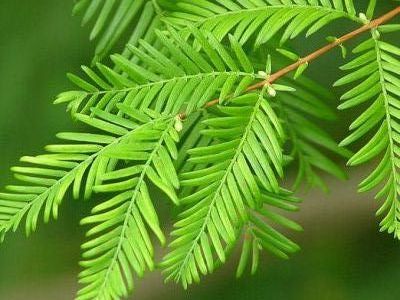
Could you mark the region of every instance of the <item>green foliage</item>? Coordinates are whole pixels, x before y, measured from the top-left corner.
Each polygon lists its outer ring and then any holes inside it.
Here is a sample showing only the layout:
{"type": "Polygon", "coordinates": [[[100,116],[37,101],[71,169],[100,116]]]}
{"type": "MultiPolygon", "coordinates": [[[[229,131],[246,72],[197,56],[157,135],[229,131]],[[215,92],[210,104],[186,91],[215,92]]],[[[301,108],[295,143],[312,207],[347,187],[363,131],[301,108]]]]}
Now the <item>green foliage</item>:
{"type": "MultiPolygon", "coordinates": [[[[336,117],[335,113],[320,99],[324,99],[328,102],[333,95],[322,93],[317,88],[314,83],[308,83],[304,77],[300,82],[296,88],[296,93],[290,94],[282,94],[278,95],[278,109],[284,122],[289,140],[290,145],[290,150],[289,154],[297,161],[297,176],[294,185],[295,190],[305,181],[309,187],[317,186],[325,190],[329,189],[328,188],[316,170],[326,172],[342,180],[347,178],[345,172],[328,155],[324,153],[326,150],[343,157],[349,157],[351,153],[347,150],[339,147],[332,137],[313,120],[330,121],[334,121],[336,117]]],[[[289,85],[293,85],[292,80],[284,80],[289,85]]]]}
{"type": "Polygon", "coordinates": [[[318,31],[323,27],[336,20],[342,18],[347,18],[357,22],[361,22],[356,15],[356,10],[352,0],[335,0],[315,1],[311,0],[307,1],[289,0],[285,1],[273,0],[245,1],[234,1],[230,0],[214,1],[207,0],[195,2],[188,0],[179,0],[173,7],[173,12],[168,14],[167,21],[179,27],[185,27],[188,22],[193,23],[198,27],[210,31],[219,39],[223,39],[228,33],[232,33],[239,42],[243,44],[252,39],[255,47],[258,47],[266,43],[281,30],[285,29],[280,38],[281,44],[289,40],[295,38],[305,31],[308,36],[318,31]]]}
{"type": "Polygon", "coordinates": [[[218,107],[218,117],[209,118],[203,122],[208,126],[200,133],[212,138],[213,142],[208,146],[195,148],[190,150],[191,157],[188,162],[194,164],[194,170],[181,174],[181,185],[192,187],[191,193],[181,198],[182,203],[189,204],[189,208],[180,214],[180,220],[175,224],[176,230],[171,233],[175,238],[170,246],[174,249],[165,258],[163,263],[169,278],[182,281],[185,287],[194,281],[199,282],[199,271],[205,275],[214,270],[214,259],[212,255],[216,254],[221,262],[226,262],[225,254],[221,240],[230,248],[235,241],[237,228],[248,219],[247,208],[255,209],[261,206],[261,195],[263,190],[276,193],[280,191],[277,175],[283,176],[281,143],[284,137],[284,133],[277,117],[262,92],[249,94],[231,100],[235,105],[218,107]]]}
{"type": "Polygon", "coordinates": [[[231,94],[239,95],[258,77],[244,51],[232,37],[231,44],[234,50],[232,54],[219,42],[211,35],[207,35],[192,27],[192,34],[201,45],[201,51],[195,46],[189,44],[174,30],[170,28],[171,38],[159,30],[156,34],[165,49],[159,50],[142,40],[141,44],[145,50],[144,51],[130,45],[129,50],[141,60],[135,64],[119,54],[111,57],[115,64],[124,74],[119,73],[102,64],[96,64],[100,74],[96,74],[93,70],[83,66],[83,69],[90,79],[90,82],[74,75],[69,75],[70,79],[80,88],[85,91],[72,91],[59,95],[55,103],[69,102],[69,108],[73,115],[77,112],[84,113],[90,113],[90,109],[94,107],[108,111],[112,111],[116,103],[124,102],[133,107],[152,107],[159,112],[169,113],[174,112],[178,114],[184,103],[188,112],[201,107],[214,96],[217,90],[221,88],[220,97],[221,101],[231,94]],[[199,98],[185,104],[186,99],[192,92],[199,98]]]}
{"type": "MultiPolygon", "coordinates": [[[[400,209],[398,180],[400,133],[399,96],[400,48],[382,39],[381,34],[400,31],[399,24],[389,24],[372,28],[371,36],[352,51],[358,56],[341,68],[349,72],[335,84],[352,86],[343,96],[340,110],[362,105],[366,109],[351,125],[351,134],[339,146],[324,128],[325,122],[336,122],[336,115],[329,105],[335,98],[331,92],[304,75],[311,61],[326,52],[319,50],[307,61],[292,51],[288,41],[302,35],[309,36],[339,19],[346,19],[368,27],[378,1],[370,0],[364,14],[358,14],[352,0],[221,0],[179,1],[159,0],[78,0],[73,12],[83,14],[83,24],[94,23],[90,39],[98,39],[93,67],[82,67],[84,75],[67,74],[76,89],[58,95],[54,103],[64,103],[72,116],[81,126],[81,131],[61,133],[56,136],[66,143],[46,146],[47,154],[20,159],[27,164],[11,169],[22,185],[10,185],[0,196],[0,234],[2,238],[24,221],[27,234],[35,231],[40,217],[46,222],[57,217],[61,202],[68,197],[87,200],[97,197],[103,199],[80,224],[90,226],[83,248],[82,270],[78,278],[82,286],[76,299],[122,299],[134,289],[134,278],[159,267],[169,280],[180,282],[186,288],[225,263],[235,247],[242,248],[236,275],[240,278],[248,267],[252,274],[257,270],[261,249],[285,260],[301,248],[288,236],[288,231],[301,231],[301,226],[287,217],[287,213],[297,211],[301,200],[285,187],[291,184],[286,175],[293,164],[296,175],[293,191],[303,184],[328,188],[324,182],[325,173],[345,180],[346,175],[338,160],[350,157],[349,165],[359,165],[380,156],[378,167],[360,184],[360,192],[383,186],[377,196],[383,203],[378,213],[384,215],[380,228],[400,237],[400,209]],[[152,234],[164,245],[167,240],[153,197],[157,190],[179,208],[167,254],[158,262],[152,234]],[[365,146],[355,154],[342,147],[366,139],[365,146]],[[112,64],[98,62],[123,42],[122,53],[110,55],[112,64]]],[[[346,50],[335,38],[328,37],[329,42],[346,50]]]]}
{"type": "Polygon", "coordinates": [[[135,46],[138,40],[146,36],[147,31],[151,32],[153,28],[157,28],[160,23],[159,17],[157,15],[157,11],[160,12],[160,8],[155,1],[147,0],[76,0],[73,10],[73,14],[83,14],[82,26],[92,22],[93,26],[90,35],[90,40],[99,39],[95,51],[94,63],[100,61],[108,54],[126,32],[128,29],[132,32],[127,43],[135,46]],[[132,24],[134,28],[132,31],[132,24]]]}
{"type": "Polygon", "coordinates": [[[106,153],[116,146],[129,140],[132,133],[138,126],[135,122],[93,108],[93,118],[80,114],[75,114],[76,119],[94,129],[100,130],[98,134],[79,132],[66,132],[57,134],[59,139],[66,140],[67,144],[50,145],[46,147],[47,154],[32,157],[28,156],[21,157],[21,161],[28,164],[24,166],[14,167],[12,169],[17,180],[22,181],[24,185],[12,185],[5,187],[9,192],[0,194],[1,199],[0,204],[1,215],[0,230],[2,237],[10,230],[16,230],[22,220],[26,215],[26,233],[29,234],[36,229],[39,216],[43,209],[44,222],[48,222],[51,217],[57,218],[59,207],[69,188],[72,187],[74,198],[79,199],[82,193],[85,200],[90,198],[98,180],[106,170],[110,160],[106,153]]]}
{"type": "Polygon", "coordinates": [[[176,205],[179,201],[174,190],[179,188],[179,181],[173,165],[172,158],[178,154],[175,145],[179,138],[178,134],[174,128],[175,118],[162,118],[151,121],[137,128],[130,136],[128,141],[117,145],[107,151],[107,156],[113,160],[125,160],[123,167],[114,170],[106,165],[102,168],[109,170],[102,174],[94,188],[94,192],[111,193],[116,193],[115,196],[93,208],[93,215],[83,219],[81,224],[92,224],[96,225],[86,233],[90,240],[82,245],[84,261],[80,264],[86,269],[79,274],[80,282],[86,285],[78,293],[77,299],[106,299],[127,296],[133,287],[132,270],[142,277],[146,268],[154,270],[154,250],[148,233],[145,224],[153,231],[163,245],[165,238],[159,224],[159,220],[150,197],[148,183],[152,183],[165,192],[176,205]]]}
{"type": "Polygon", "coordinates": [[[381,230],[393,233],[398,239],[400,235],[400,205],[398,184],[399,149],[400,139],[398,135],[400,131],[399,122],[399,103],[400,91],[398,87],[400,82],[399,74],[400,62],[398,58],[400,54],[400,48],[381,40],[380,33],[376,29],[372,38],[365,41],[353,50],[357,57],[342,67],[343,70],[348,70],[349,74],[337,81],[335,85],[353,84],[357,85],[342,96],[343,103],[338,108],[347,109],[368,102],[368,107],[350,126],[352,133],[341,144],[348,145],[357,141],[370,132],[374,133],[365,146],[360,149],[349,161],[349,165],[358,165],[369,161],[379,156],[383,156],[377,167],[358,187],[361,192],[369,191],[382,184],[384,185],[375,197],[383,202],[377,215],[384,215],[381,225],[381,230]]]}
{"type": "Polygon", "coordinates": [[[248,212],[249,217],[243,228],[243,242],[242,249],[236,273],[236,277],[241,277],[250,261],[251,256],[251,273],[254,274],[257,270],[259,263],[260,250],[266,250],[278,257],[284,259],[289,259],[288,254],[292,254],[300,250],[299,246],[277,231],[270,223],[285,227],[290,230],[301,231],[302,229],[298,224],[276,213],[276,209],[292,212],[298,210],[297,204],[300,200],[287,191],[283,190],[276,194],[272,194],[267,192],[262,193],[261,198],[263,205],[259,208],[248,212]]]}

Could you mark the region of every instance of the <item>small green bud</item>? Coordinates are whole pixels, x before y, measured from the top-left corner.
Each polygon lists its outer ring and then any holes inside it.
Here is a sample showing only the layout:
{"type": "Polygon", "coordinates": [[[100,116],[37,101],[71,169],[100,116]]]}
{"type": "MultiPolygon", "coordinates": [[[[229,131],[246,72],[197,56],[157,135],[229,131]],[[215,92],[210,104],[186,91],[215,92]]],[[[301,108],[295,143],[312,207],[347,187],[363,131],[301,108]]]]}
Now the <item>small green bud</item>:
{"type": "Polygon", "coordinates": [[[366,24],[370,23],[370,21],[364,13],[359,13],[359,17],[363,23],[363,24],[367,25],[366,24]]]}
{"type": "Polygon", "coordinates": [[[268,74],[267,73],[263,71],[259,71],[258,74],[261,78],[267,78],[268,76],[268,74]]]}
{"type": "Polygon", "coordinates": [[[269,96],[273,98],[276,97],[277,93],[275,89],[271,86],[273,85],[268,84],[267,87],[267,92],[269,96]]]}
{"type": "Polygon", "coordinates": [[[372,35],[375,40],[380,40],[381,36],[380,32],[378,31],[380,30],[374,29],[372,31],[372,35]]]}
{"type": "Polygon", "coordinates": [[[181,132],[183,129],[183,124],[181,119],[179,115],[175,117],[175,122],[174,127],[177,132],[181,132]]]}

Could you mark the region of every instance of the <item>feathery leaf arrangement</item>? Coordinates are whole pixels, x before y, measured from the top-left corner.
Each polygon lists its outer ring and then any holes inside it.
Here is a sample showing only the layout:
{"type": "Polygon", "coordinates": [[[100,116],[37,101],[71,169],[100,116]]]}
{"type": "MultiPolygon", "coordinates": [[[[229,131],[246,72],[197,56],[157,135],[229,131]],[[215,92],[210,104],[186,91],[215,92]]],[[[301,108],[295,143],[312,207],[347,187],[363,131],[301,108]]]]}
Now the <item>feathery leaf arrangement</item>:
{"type": "Polygon", "coordinates": [[[298,245],[277,231],[270,223],[295,231],[301,231],[302,227],[295,222],[277,213],[277,209],[290,212],[297,211],[300,200],[287,191],[282,190],[278,193],[269,193],[264,191],[261,196],[262,206],[255,210],[249,210],[248,214],[249,216],[247,221],[244,225],[242,230],[243,234],[243,239],[241,253],[236,273],[236,277],[241,277],[249,264],[252,275],[257,271],[259,264],[260,250],[265,250],[282,259],[288,259],[290,255],[300,250],[298,245]]]}
{"type": "MultiPolygon", "coordinates": [[[[354,84],[355,86],[342,96],[343,103],[338,108],[343,109],[348,109],[368,102],[368,107],[350,126],[352,133],[340,144],[348,145],[357,141],[367,134],[373,131],[373,135],[369,140],[349,161],[349,165],[355,166],[370,161],[378,156],[382,157],[377,167],[358,187],[361,192],[369,191],[381,185],[380,190],[375,197],[383,203],[377,214],[384,215],[381,225],[381,230],[393,233],[395,237],[400,238],[400,227],[399,170],[400,140],[399,136],[400,130],[400,101],[399,78],[400,64],[400,48],[381,39],[381,34],[379,29],[372,31],[372,37],[366,40],[353,50],[357,57],[340,68],[350,72],[335,83],[337,85],[354,84]]],[[[384,31],[391,27],[383,27],[381,31],[384,31]]]]}
{"type": "MultiPolygon", "coordinates": [[[[26,230],[27,234],[36,229],[39,214],[43,211],[45,223],[52,217],[57,218],[59,206],[69,188],[73,187],[73,198],[79,198],[83,189],[84,198],[90,198],[100,163],[104,158],[105,151],[128,136],[135,124],[130,121],[113,117],[113,121],[96,117],[90,118],[84,115],[76,114],[75,116],[79,121],[99,130],[99,134],[76,132],[58,133],[58,138],[67,141],[67,144],[50,145],[45,148],[49,153],[34,157],[28,156],[22,157],[21,161],[28,164],[24,166],[13,167],[12,170],[15,174],[16,179],[22,181],[24,185],[15,185],[7,186],[8,193],[1,193],[1,215],[0,230],[3,235],[11,229],[16,230],[22,220],[26,215],[26,230]],[[86,181],[82,178],[88,173],[86,181]]],[[[94,111],[95,115],[105,113],[100,111],[94,111]]]]}
{"type": "Polygon", "coordinates": [[[185,27],[188,22],[196,24],[196,26],[211,32],[220,40],[224,38],[228,33],[232,33],[239,42],[243,44],[252,39],[256,48],[266,43],[279,32],[284,29],[280,37],[281,45],[289,40],[298,37],[301,33],[306,32],[306,37],[318,31],[325,26],[338,19],[342,18],[346,18],[356,22],[360,22],[353,1],[343,0],[308,1],[284,0],[235,1],[229,0],[216,1],[206,0],[202,1],[180,0],[173,6],[173,12],[169,13],[166,21],[179,27],[185,27]]]}
{"type": "Polygon", "coordinates": [[[88,200],[98,197],[105,200],[93,206],[91,215],[82,219],[81,225],[90,225],[83,251],[77,299],[125,299],[134,288],[134,279],[159,267],[168,281],[179,282],[186,288],[225,263],[235,248],[241,248],[236,275],[240,278],[248,268],[254,274],[259,265],[261,251],[286,259],[301,248],[287,235],[287,231],[301,231],[302,227],[286,215],[297,210],[301,200],[286,188],[293,181],[285,175],[295,168],[294,192],[303,184],[328,188],[324,180],[326,174],[345,180],[346,176],[339,160],[350,158],[349,165],[358,165],[379,158],[378,166],[360,185],[360,192],[381,188],[376,197],[383,202],[378,212],[384,216],[380,228],[400,238],[399,164],[400,160],[400,89],[400,47],[382,38],[383,34],[400,31],[399,24],[386,24],[400,13],[400,6],[372,21],[377,1],[369,0],[363,13],[359,13],[352,0],[178,0],[77,0],[73,12],[83,14],[83,24],[93,23],[90,39],[98,39],[93,67],[82,67],[84,75],[67,74],[76,89],[59,94],[54,103],[65,103],[70,114],[83,128],[78,132],[63,132],[56,136],[64,142],[46,147],[47,154],[20,158],[24,165],[11,168],[20,185],[9,185],[0,196],[0,236],[2,240],[8,232],[17,230],[24,221],[27,235],[36,230],[40,217],[46,222],[57,218],[62,201],[69,197],[88,200]],[[346,54],[345,42],[361,34],[370,36],[353,50],[356,57],[341,68],[348,73],[334,85],[349,85],[349,91],[342,96],[341,110],[361,106],[365,109],[350,126],[351,133],[339,146],[324,127],[327,122],[336,122],[336,113],[330,108],[335,99],[333,93],[304,75],[310,63],[337,46],[346,54]],[[290,40],[318,32],[339,19],[352,21],[359,28],[338,38],[328,37],[329,44],[302,58],[291,51],[290,40]],[[159,262],[158,247],[153,244],[153,234],[163,247],[167,242],[167,228],[158,212],[158,204],[168,198],[178,212],[173,228],[168,248],[159,262]],[[366,144],[355,154],[344,148],[361,140],[366,144]],[[111,66],[102,60],[121,44],[122,53],[111,55],[111,66]],[[160,192],[161,200],[155,199],[155,191],[160,192]]]}
{"type": "MultiPolygon", "coordinates": [[[[77,0],[73,9],[73,14],[82,14],[82,24],[83,26],[89,23],[93,23],[93,27],[90,33],[90,40],[98,39],[95,51],[94,63],[100,61],[107,55],[126,33],[130,34],[127,44],[136,45],[139,39],[146,37],[147,34],[152,34],[154,28],[158,28],[161,23],[157,14],[161,13],[160,8],[155,0],[77,0]]],[[[151,37],[146,38],[151,39],[151,37]]]]}
{"type": "Polygon", "coordinates": [[[282,154],[281,145],[284,138],[284,133],[277,117],[262,93],[252,93],[233,99],[233,106],[222,106],[218,108],[217,116],[205,120],[206,128],[201,133],[217,141],[208,146],[195,148],[189,151],[191,157],[188,162],[195,165],[194,170],[181,174],[181,185],[192,187],[191,193],[181,198],[182,203],[190,205],[180,216],[180,220],[175,224],[176,230],[171,233],[177,238],[170,245],[174,250],[164,258],[164,263],[168,278],[179,280],[186,286],[194,281],[199,281],[199,272],[206,274],[213,271],[215,254],[222,263],[226,260],[223,245],[231,246],[236,240],[236,232],[239,226],[249,218],[245,207],[255,209],[261,206],[261,195],[263,190],[275,193],[279,193],[279,185],[277,177],[282,176],[282,154]]]}
{"type": "MultiPolygon", "coordinates": [[[[46,146],[47,154],[32,157],[27,155],[20,159],[28,165],[12,167],[16,179],[23,183],[19,185],[11,185],[6,187],[8,193],[1,193],[0,209],[1,213],[0,231],[2,238],[9,230],[16,230],[24,217],[26,217],[26,233],[29,234],[36,229],[39,217],[43,210],[44,220],[47,224],[51,217],[57,218],[59,207],[68,190],[71,188],[75,199],[89,199],[94,191],[101,190],[99,185],[106,171],[112,171],[119,161],[127,159],[124,154],[130,151],[129,144],[135,135],[146,134],[139,123],[145,121],[152,125],[151,116],[159,115],[151,111],[142,112],[120,104],[120,111],[128,115],[130,119],[114,115],[97,109],[93,109],[93,117],[75,113],[75,118],[92,129],[99,131],[99,133],[69,132],[58,133],[57,138],[68,142],[64,144],[58,144],[46,146]]],[[[130,180],[115,185],[121,188],[130,184],[130,180]]]]}
{"type": "Polygon", "coordinates": [[[177,150],[175,144],[179,138],[178,134],[174,128],[175,118],[162,118],[145,124],[134,131],[127,142],[118,144],[107,151],[106,155],[113,160],[124,160],[132,163],[125,163],[123,167],[104,172],[94,187],[95,192],[112,193],[116,195],[92,209],[93,215],[83,219],[81,224],[92,224],[96,225],[86,233],[90,240],[81,247],[84,249],[82,265],[86,269],[80,273],[80,282],[86,285],[79,291],[77,299],[106,299],[126,296],[133,287],[132,270],[141,277],[146,269],[153,270],[154,266],[153,256],[154,252],[146,224],[164,245],[165,237],[160,227],[159,220],[149,193],[149,183],[153,184],[163,191],[176,205],[179,201],[175,192],[179,187],[179,181],[173,165],[173,160],[177,155],[177,150]]]}
{"type": "Polygon", "coordinates": [[[243,49],[232,36],[230,44],[234,51],[228,51],[223,44],[217,41],[213,35],[191,28],[191,32],[201,46],[200,50],[195,46],[186,41],[175,31],[171,28],[170,37],[158,30],[157,35],[164,46],[163,50],[158,50],[144,41],[140,43],[146,50],[141,50],[133,46],[128,48],[141,60],[136,64],[118,54],[111,57],[117,67],[125,72],[121,74],[100,63],[96,64],[100,74],[87,67],[82,67],[89,78],[89,81],[69,73],[69,77],[82,91],[71,91],[60,94],[55,103],[68,103],[68,108],[73,114],[77,113],[88,114],[93,107],[112,112],[115,108],[116,103],[124,102],[135,108],[151,107],[158,112],[177,114],[185,105],[187,112],[200,108],[207,102],[218,96],[221,102],[232,95],[240,95],[256,78],[260,78],[243,49]],[[196,97],[190,99],[191,94],[196,97]]]}

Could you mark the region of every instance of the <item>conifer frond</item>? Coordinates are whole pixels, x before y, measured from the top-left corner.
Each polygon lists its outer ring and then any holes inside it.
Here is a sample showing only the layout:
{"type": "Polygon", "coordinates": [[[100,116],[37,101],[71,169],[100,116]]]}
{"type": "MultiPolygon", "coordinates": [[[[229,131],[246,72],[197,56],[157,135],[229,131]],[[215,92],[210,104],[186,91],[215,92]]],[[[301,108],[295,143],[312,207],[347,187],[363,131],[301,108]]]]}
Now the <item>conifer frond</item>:
{"type": "MultiPolygon", "coordinates": [[[[347,150],[338,146],[337,142],[322,128],[323,123],[332,123],[337,120],[336,112],[328,105],[335,102],[335,95],[330,91],[313,80],[310,79],[302,73],[307,69],[295,70],[293,78],[288,77],[280,79],[279,82],[287,86],[293,87],[296,91],[295,93],[278,93],[274,107],[278,113],[287,134],[286,151],[291,164],[296,166],[297,170],[297,174],[294,186],[295,191],[302,183],[306,183],[308,187],[318,186],[326,191],[327,187],[320,175],[319,171],[328,173],[340,179],[346,179],[346,174],[338,164],[331,159],[332,153],[348,159],[352,153],[347,150]]],[[[298,61],[301,57],[290,49],[271,49],[267,48],[270,61],[267,73],[272,73],[289,64],[294,61],[298,61]]]]}
{"type": "Polygon", "coordinates": [[[237,231],[248,218],[247,207],[255,209],[262,205],[262,190],[273,192],[280,192],[278,178],[283,175],[282,164],[282,151],[281,146],[285,135],[278,119],[263,92],[257,93],[251,93],[234,99],[229,106],[222,106],[218,108],[218,117],[208,119],[203,122],[208,126],[201,133],[210,137],[215,141],[209,146],[196,148],[189,151],[191,155],[190,162],[200,167],[195,170],[181,174],[181,185],[193,187],[195,191],[181,199],[182,204],[189,205],[187,209],[180,214],[180,220],[175,225],[175,229],[172,234],[176,238],[169,246],[173,249],[165,258],[163,264],[168,279],[182,282],[184,286],[200,280],[200,274],[207,274],[213,271],[215,263],[215,254],[220,262],[226,261],[224,246],[232,246],[237,240],[237,231]]]}
{"type": "Polygon", "coordinates": [[[384,24],[400,14],[400,6],[372,21],[377,1],[369,0],[365,12],[357,15],[353,0],[95,0],[77,0],[73,12],[84,14],[83,23],[94,22],[90,39],[98,39],[94,68],[82,67],[86,79],[71,74],[67,76],[78,88],[59,95],[54,103],[66,103],[73,117],[85,126],[84,132],[69,132],[57,134],[65,143],[47,146],[47,154],[20,159],[29,165],[11,168],[22,185],[11,185],[0,196],[0,240],[24,221],[27,234],[35,230],[41,216],[45,222],[57,217],[60,204],[70,191],[74,198],[89,199],[93,194],[112,195],[92,209],[91,215],[82,219],[81,224],[93,226],[87,232],[88,241],[84,243],[79,280],[82,286],[76,299],[120,299],[128,296],[134,287],[134,279],[155,268],[152,234],[164,245],[166,241],[151,194],[153,188],[162,192],[176,205],[182,204],[183,208],[174,227],[170,249],[160,264],[168,280],[179,282],[186,288],[224,263],[235,246],[244,240],[236,276],[241,276],[250,263],[252,274],[258,269],[260,251],[264,250],[284,259],[300,249],[280,229],[301,231],[300,225],[285,216],[285,212],[297,211],[300,200],[281,187],[285,168],[293,159],[298,165],[296,188],[302,181],[325,187],[318,173],[322,171],[342,179],[346,176],[330,155],[350,157],[349,165],[358,165],[379,157],[378,167],[360,184],[360,192],[381,186],[376,198],[384,201],[377,214],[384,214],[380,227],[400,238],[400,215],[399,180],[400,157],[400,48],[380,39],[381,33],[400,31],[399,24],[384,24]],[[309,64],[336,47],[345,52],[344,43],[371,30],[373,36],[353,50],[359,56],[341,68],[350,72],[335,85],[356,85],[343,95],[340,110],[362,105],[369,106],[350,126],[352,133],[340,145],[347,146],[370,134],[372,138],[354,155],[338,146],[319,123],[336,119],[327,102],[332,99],[330,93],[303,75],[309,64]],[[326,38],[330,43],[302,57],[279,45],[304,33],[309,36],[338,19],[346,19],[361,24],[358,28],[337,38],[326,38]],[[128,45],[121,54],[111,56],[113,68],[98,62],[124,39],[121,38],[132,30],[128,45]],[[293,79],[286,78],[293,72],[293,79]]]}
{"type": "Polygon", "coordinates": [[[388,231],[400,239],[400,207],[399,188],[400,178],[399,169],[400,140],[399,136],[400,130],[400,93],[399,89],[400,79],[399,75],[400,69],[400,48],[381,40],[379,31],[374,29],[372,38],[365,41],[352,51],[358,56],[341,68],[349,73],[335,83],[339,86],[349,84],[356,85],[342,96],[343,103],[338,108],[347,109],[368,103],[368,107],[350,126],[352,133],[340,144],[345,146],[354,143],[369,134],[373,133],[367,144],[358,151],[349,161],[349,165],[353,166],[365,163],[377,157],[382,157],[377,167],[359,186],[359,191],[363,192],[368,191],[380,186],[381,188],[375,198],[383,202],[377,214],[384,215],[380,225],[382,231],[388,231]]]}
{"type": "MultiPolygon", "coordinates": [[[[330,123],[336,120],[336,112],[327,105],[335,100],[333,93],[307,77],[303,75],[295,79],[287,78],[279,80],[282,84],[293,87],[297,93],[277,93],[277,102],[272,104],[277,111],[287,134],[288,156],[298,166],[298,175],[294,186],[296,190],[304,180],[310,186],[319,186],[326,191],[326,186],[316,170],[323,171],[342,179],[346,178],[344,171],[324,152],[330,152],[347,158],[352,154],[347,150],[338,146],[331,136],[322,129],[319,123],[328,121],[330,123]],[[314,154],[318,156],[320,160],[313,160],[314,154]]],[[[178,160],[180,168],[188,158],[187,151],[197,145],[208,145],[213,140],[200,134],[200,130],[205,128],[200,119],[209,117],[210,111],[201,118],[197,115],[184,125],[187,132],[182,139],[183,143],[178,160]],[[192,127],[187,123],[193,123],[192,127]]],[[[288,64],[293,60],[272,48],[268,47],[254,53],[250,51],[249,56],[256,69],[265,69],[265,65],[259,63],[265,56],[270,56],[273,63],[274,71],[288,64]]],[[[187,164],[182,168],[186,171],[191,170],[192,164],[187,164]]]]}
{"type": "Polygon", "coordinates": [[[89,199],[98,184],[104,172],[113,168],[118,161],[109,157],[107,153],[122,143],[129,141],[134,133],[141,130],[141,123],[151,120],[148,114],[132,109],[127,109],[121,106],[121,112],[125,112],[131,117],[127,119],[119,116],[112,115],[104,111],[93,109],[93,118],[79,113],[74,116],[82,123],[88,125],[88,129],[99,130],[98,134],[79,132],[67,132],[57,134],[58,138],[69,142],[65,144],[50,145],[45,148],[49,153],[34,157],[28,156],[22,157],[21,161],[30,165],[11,168],[16,178],[24,183],[23,185],[11,185],[6,187],[8,193],[0,193],[0,232],[2,238],[9,230],[16,230],[24,217],[26,217],[26,233],[29,234],[35,230],[41,213],[46,223],[52,218],[57,218],[59,206],[64,199],[68,191],[72,186],[73,198],[78,199],[82,194],[85,199],[89,199]]]}
{"type": "Polygon", "coordinates": [[[246,43],[249,39],[254,39],[254,44],[256,47],[266,43],[280,30],[284,28],[284,32],[281,37],[281,43],[294,38],[305,31],[307,36],[311,35],[335,20],[342,18],[346,18],[354,21],[360,24],[361,20],[356,15],[356,10],[352,0],[301,1],[293,0],[279,0],[241,1],[222,0],[217,2],[208,0],[195,2],[190,0],[179,0],[167,17],[167,21],[172,24],[179,27],[186,27],[188,22],[196,24],[194,26],[210,31],[220,40],[230,32],[242,44],[246,43]]]}
{"type": "Polygon", "coordinates": [[[124,71],[126,75],[122,75],[101,64],[97,64],[100,75],[88,68],[83,68],[90,80],[85,80],[74,75],[69,75],[70,79],[82,90],[62,93],[54,103],[60,103],[69,102],[68,107],[73,113],[78,112],[86,114],[90,112],[90,108],[94,107],[112,112],[115,108],[116,103],[122,102],[136,108],[140,109],[149,107],[158,112],[171,113],[178,113],[184,104],[188,113],[201,107],[207,102],[218,96],[222,102],[231,95],[237,96],[244,92],[246,88],[260,78],[243,49],[232,36],[230,40],[231,51],[227,50],[222,43],[218,42],[214,36],[200,31],[191,27],[192,39],[185,41],[178,33],[171,28],[170,37],[158,30],[157,35],[165,48],[161,52],[144,41],[140,41],[145,51],[140,50],[135,47],[130,47],[131,51],[142,60],[136,64],[119,55],[113,55],[112,58],[118,68],[124,71]],[[201,44],[201,49],[194,45],[201,44]]]}
{"type": "Polygon", "coordinates": [[[241,277],[245,271],[246,267],[250,264],[251,273],[253,274],[257,271],[259,264],[260,251],[264,250],[282,259],[288,259],[290,255],[301,249],[298,245],[275,229],[275,225],[296,231],[301,231],[302,227],[295,222],[281,215],[279,211],[286,211],[291,212],[299,210],[297,204],[302,201],[298,198],[293,196],[292,193],[282,189],[279,193],[269,193],[264,191],[261,197],[263,206],[255,210],[248,209],[249,219],[244,225],[242,230],[243,238],[241,253],[236,273],[236,277],[241,277]]]}
{"type": "Polygon", "coordinates": [[[166,242],[161,227],[149,193],[149,183],[153,184],[165,192],[174,203],[179,204],[175,191],[179,186],[179,181],[172,161],[178,155],[175,144],[179,138],[178,134],[174,127],[176,120],[170,117],[146,125],[131,135],[129,141],[119,144],[105,153],[113,159],[126,161],[122,168],[104,173],[99,182],[94,188],[95,192],[110,193],[118,193],[114,197],[96,206],[92,211],[93,215],[83,219],[81,224],[91,224],[95,226],[86,233],[90,240],[82,246],[84,251],[82,265],[85,269],[80,274],[80,283],[86,285],[78,293],[77,299],[112,299],[126,297],[133,288],[133,272],[141,277],[146,269],[154,270],[153,249],[147,228],[151,229],[163,245],[166,242]]]}
{"type": "MultiPolygon", "coordinates": [[[[90,40],[98,39],[96,47],[94,62],[101,61],[113,48],[116,44],[121,42],[121,37],[131,30],[131,35],[126,44],[130,44],[135,45],[140,38],[144,38],[148,34],[154,36],[154,28],[160,28],[161,22],[158,15],[161,11],[156,0],[77,0],[73,9],[73,14],[83,14],[82,25],[90,23],[94,24],[90,34],[90,40]]],[[[129,54],[125,50],[124,54],[129,54]]]]}

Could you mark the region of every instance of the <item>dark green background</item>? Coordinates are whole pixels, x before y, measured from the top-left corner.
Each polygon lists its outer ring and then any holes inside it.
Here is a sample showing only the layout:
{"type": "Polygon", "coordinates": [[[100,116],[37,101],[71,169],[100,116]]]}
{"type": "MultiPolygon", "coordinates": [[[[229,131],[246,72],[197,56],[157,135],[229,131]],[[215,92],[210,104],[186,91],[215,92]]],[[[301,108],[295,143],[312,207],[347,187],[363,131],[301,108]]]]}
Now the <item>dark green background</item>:
{"type": "MultiPolygon", "coordinates": [[[[314,190],[305,196],[306,200],[296,218],[305,227],[305,232],[294,236],[304,249],[289,261],[281,261],[268,256],[263,257],[262,265],[257,275],[236,281],[234,277],[234,256],[231,263],[203,281],[202,285],[192,288],[187,292],[174,285],[163,286],[161,275],[148,275],[144,281],[137,281],[136,299],[327,299],[331,300],[376,299],[398,299],[400,294],[400,243],[385,234],[378,234],[374,212],[377,206],[371,195],[357,195],[356,190],[357,181],[367,173],[367,169],[351,170],[352,180],[346,183],[330,180],[332,191],[328,196],[314,190]]],[[[0,173],[1,185],[10,183],[12,179],[8,170],[23,154],[39,154],[43,145],[54,142],[54,134],[60,130],[71,129],[73,125],[63,107],[51,105],[52,100],[57,93],[70,87],[64,75],[68,71],[77,72],[79,65],[90,62],[93,46],[87,41],[88,31],[79,27],[79,18],[71,18],[72,1],[37,0],[1,0],[0,5],[0,173]]],[[[83,239],[83,233],[78,224],[80,217],[89,211],[91,204],[65,199],[60,219],[45,226],[41,225],[37,233],[27,240],[21,231],[14,235],[10,234],[0,249],[0,299],[14,300],[31,299],[72,299],[76,290],[75,277],[78,272],[79,246],[83,239]]],[[[310,75],[329,86],[336,77],[340,56],[336,51],[311,68],[310,75]]],[[[298,42],[297,48],[302,54],[321,45],[321,36],[298,42]]],[[[329,34],[344,32],[351,28],[350,24],[330,27],[329,34]]],[[[392,1],[379,1],[379,11],[386,11],[393,6],[392,1]]],[[[352,116],[342,114],[340,128],[344,128],[346,119],[352,116]]],[[[332,130],[339,139],[343,132],[332,130]]],[[[357,1],[362,4],[368,1],[357,1]]]]}

